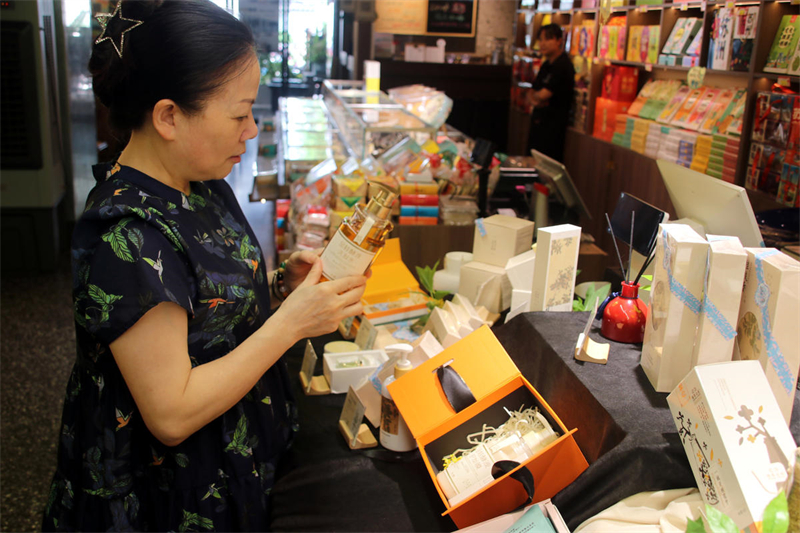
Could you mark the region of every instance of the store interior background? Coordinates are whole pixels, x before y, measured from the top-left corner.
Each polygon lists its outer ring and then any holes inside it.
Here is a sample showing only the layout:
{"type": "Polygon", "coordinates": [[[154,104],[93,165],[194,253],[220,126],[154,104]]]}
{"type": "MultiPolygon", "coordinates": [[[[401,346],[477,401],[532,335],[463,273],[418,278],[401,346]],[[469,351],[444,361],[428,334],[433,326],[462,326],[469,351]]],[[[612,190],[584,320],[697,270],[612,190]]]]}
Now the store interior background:
{"type": "MultiPolygon", "coordinates": [[[[114,158],[123,142],[102,126],[105,116],[94,100],[87,68],[92,42],[98,31],[91,14],[110,11],[114,3],[107,0],[14,0],[2,3],[2,129],[0,181],[0,399],[0,531],[38,530],[55,462],[62,399],[75,348],[71,308],[69,250],[71,230],[93,184],[91,165],[114,158]],[[25,35],[19,20],[43,27],[42,46],[27,51],[15,45],[39,35],[25,35]]],[[[372,34],[373,3],[368,0],[213,0],[251,26],[259,45],[263,76],[255,115],[271,116],[280,96],[309,96],[318,91],[322,79],[363,79],[363,60],[387,55],[387,39],[372,34]]],[[[448,123],[471,137],[491,139],[500,151],[521,154],[527,132],[525,118],[509,111],[512,71],[510,57],[502,64],[430,64],[393,61],[382,58],[382,90],[418,82],[441,89],[455,102],[448,123]]],[[[653,160],[570,130],[564,160],[585,200],[600,212],[613,210],[613,202],[623,190],[672,211],[671,205],[653,160]]],[[[465,58],[489,56],[503,38],[510,45],[518,25],[518,0],[484,0],[478,3],[475,37],[447,37],[446,50],[465,58]]],[[[243,160],[228,177],[267,257],[273,256],[273,204],[248,201],[253,185],[252,165],[258,144],[253,139],[243,160]]],[[[584,227],[613,258],[613,244],[602,227],[602,217],[596,217],[584,227]]],[[[434,45],[437,37],[397,36],[388,40],[398,47],[409,41],[434,45]]],[[[755,212],[780,206],[766,198],[751,194],[755,212]]]]}

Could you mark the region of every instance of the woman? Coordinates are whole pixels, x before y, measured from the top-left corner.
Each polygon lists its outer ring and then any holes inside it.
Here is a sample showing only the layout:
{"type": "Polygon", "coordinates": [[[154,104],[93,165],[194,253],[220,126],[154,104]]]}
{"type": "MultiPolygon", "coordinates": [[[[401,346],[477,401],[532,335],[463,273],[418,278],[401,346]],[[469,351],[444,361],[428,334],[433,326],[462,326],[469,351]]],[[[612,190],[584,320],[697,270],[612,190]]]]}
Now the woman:
{"type": "Polygon", "coordinates": [[[359,314],[366,277],[356,276],[320,284],[321,262],[312,252],[294,253],[283,272],[267,273],[257,242],[224,178],[245,150],[245,141],[258,133],[251,113],[261,79],[252,36],[247,27],[206,0],[124,1],[110,14],[100,18],[104,31],[95,44],[90,64],[96,97],[108,107],[112,127],[130,132],[130,140],[115,163],[94,168],[97,184],[76,227],[73,242],[74,302],[78,351],[65,402],[57,468],[42,529],[117,530],[268,530],[268,498],[277,464],[296,430],[295,411],[282,354],[300,339],[332,332],[343,318],[359,314]],[[270,283],[273,295],[287,298],[270,317],[270,283]]]}

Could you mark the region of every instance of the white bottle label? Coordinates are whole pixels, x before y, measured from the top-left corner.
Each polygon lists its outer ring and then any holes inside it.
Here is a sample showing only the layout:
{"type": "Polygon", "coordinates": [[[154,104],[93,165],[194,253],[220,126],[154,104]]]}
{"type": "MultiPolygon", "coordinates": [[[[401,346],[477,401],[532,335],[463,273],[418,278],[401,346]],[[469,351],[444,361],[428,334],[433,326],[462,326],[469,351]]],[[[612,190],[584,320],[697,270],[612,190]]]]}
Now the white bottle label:
{"type": "Polygon", "coordinates": [[[365,272],[373,260],[375,253],[364,249],[351,242],[339,229],[334,235],[322,254],[321,258],[323,265],[323,275],[330,280],[334,280],[351,275],[359,275],[365,272]]]}
{"type": "Polygon", "coordinates": [[[367,236],[370,231],[374,225],[375,221],[372,217],[367,217],[361,227],[354,240],[356,244],[360,245],[367,236]]]}

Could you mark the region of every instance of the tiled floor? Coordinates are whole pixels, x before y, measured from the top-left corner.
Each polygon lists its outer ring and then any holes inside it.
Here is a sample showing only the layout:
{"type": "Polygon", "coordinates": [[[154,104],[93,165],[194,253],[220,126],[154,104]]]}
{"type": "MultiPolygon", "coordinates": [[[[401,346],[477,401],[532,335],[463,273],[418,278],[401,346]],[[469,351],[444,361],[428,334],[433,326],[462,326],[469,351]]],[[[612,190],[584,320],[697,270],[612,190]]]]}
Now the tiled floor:
{"type": "MultiPolygon", "coordinates": [[[[58,272],[46,274],[2,274],[0,278],[0,531],[40,531],[41,515],[47,500],[50,482],[54,471],[62,403],[67,381],[75,357],[75,340],[71,298],[71,276],[69,270],[69,254],[65,250],[58,272]]],[[[254,229],[266,257],[273,257],[272,230],[273,204],[249,203],[248,197],[253,185],[252,166],[258,143],[254,140],[248,143],[246,156],[227,179],[236,193],[244,212],[254,229]]]]}

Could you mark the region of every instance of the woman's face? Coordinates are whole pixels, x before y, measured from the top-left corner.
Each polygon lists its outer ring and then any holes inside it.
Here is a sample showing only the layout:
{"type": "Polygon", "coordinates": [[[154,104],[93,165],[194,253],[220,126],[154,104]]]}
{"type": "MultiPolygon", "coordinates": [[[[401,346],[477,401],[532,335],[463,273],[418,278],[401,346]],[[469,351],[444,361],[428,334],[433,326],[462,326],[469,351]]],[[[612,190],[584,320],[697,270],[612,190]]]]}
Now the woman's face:
{"type": "Polygon", "coordinates": [[[254,137],[259,133],[251,110],[256,100],[260,79],[260,71],[257,59],[253,56],[245,61],[245,67],[234,71],[233,77],[223,85],[221,89],[208,100],[200,113],[193,115],[181,114],[181,125],[178,131],[178,141],[181,158],[185,163],[189,181],[202,181],[212,179],[222,179],[230,173],[233,165],[241,160],[241,156],[245,151],[245,141],[254,137]]]}

